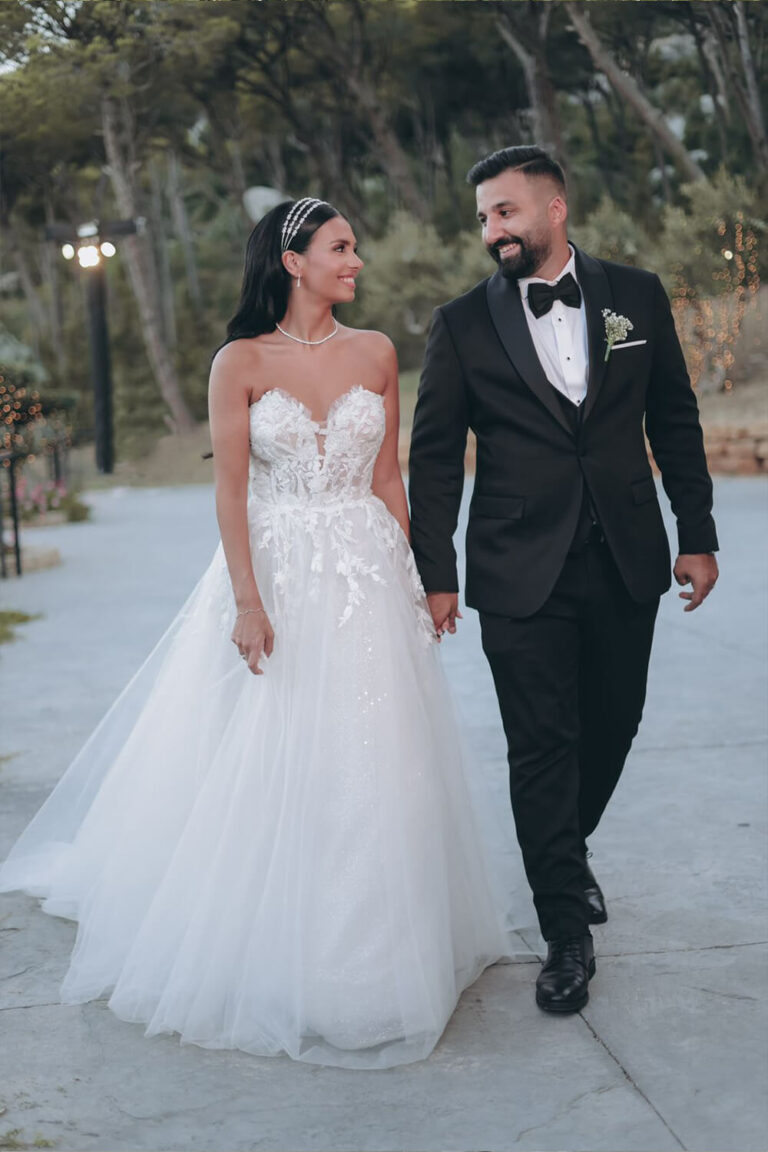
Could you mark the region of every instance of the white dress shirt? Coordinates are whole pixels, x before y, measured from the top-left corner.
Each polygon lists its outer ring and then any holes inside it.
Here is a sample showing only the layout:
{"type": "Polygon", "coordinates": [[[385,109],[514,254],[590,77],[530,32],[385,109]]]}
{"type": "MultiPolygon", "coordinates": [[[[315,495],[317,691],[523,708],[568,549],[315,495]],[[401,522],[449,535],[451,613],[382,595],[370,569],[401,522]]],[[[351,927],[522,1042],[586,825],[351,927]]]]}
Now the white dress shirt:
{"type": "Polygon", "coordinates": [[[538,282],[553,285],[570,271],[577,283],[574,248],[569,244],[571,255],[566,265],[554,280],[545,280],[540,277],[529,277],[518,280],[525,315],[537,355],[550,383],[575,404],[580,405],[586,397],[588,372],[588,348],[585,305],[583,295],[579,309],[569,306],[556,299],[549,312],[537,318],[530,309],[527,297],[529,284],[538,282]]]}

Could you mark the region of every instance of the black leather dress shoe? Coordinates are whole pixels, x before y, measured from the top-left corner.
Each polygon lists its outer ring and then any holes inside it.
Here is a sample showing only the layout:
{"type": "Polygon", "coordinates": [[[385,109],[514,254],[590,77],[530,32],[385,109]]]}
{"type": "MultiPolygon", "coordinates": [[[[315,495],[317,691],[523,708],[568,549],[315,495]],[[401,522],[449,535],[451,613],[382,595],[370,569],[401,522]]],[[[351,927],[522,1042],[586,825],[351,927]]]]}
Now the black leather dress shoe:
{"type": "Polygon", "coordinates": [[[604,896],[601,889],[588,864],[585,862],[588,881],[585,891],[585,895],[589,908],[589,924],[601,924],[607,922],[608,916],[604,896]]]}
{"type": "Polygon", "coordinates": [[[536,1002],[543,1010],[555,1013],[572,1013],[578,1011],[586,1005],[589,997],[588,984],[596,969],[593,943],[591,935],[559,938],[548,943],[548,955],[536,982],[536,1002]]]}

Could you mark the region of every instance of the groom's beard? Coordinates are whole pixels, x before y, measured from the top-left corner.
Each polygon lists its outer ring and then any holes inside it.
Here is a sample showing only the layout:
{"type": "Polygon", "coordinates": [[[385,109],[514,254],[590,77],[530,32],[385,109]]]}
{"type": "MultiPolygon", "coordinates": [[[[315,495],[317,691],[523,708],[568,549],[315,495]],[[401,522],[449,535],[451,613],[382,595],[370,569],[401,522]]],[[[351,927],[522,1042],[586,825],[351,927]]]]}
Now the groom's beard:
{"type": "Polygon", "coordinates": [[[538,268],[542,266],[551,254],[551,240],[549,236],[544,236],[534,239],[529,236],[525,239],[515,235],[506,237],[487,246],[489,253],[499,266],[503,276],[510,280],[516,280],[535,275],[538,268]],[[499,251],[509,243],[515,243],[519,245],[517,252],[502,260],[499,251]]]}

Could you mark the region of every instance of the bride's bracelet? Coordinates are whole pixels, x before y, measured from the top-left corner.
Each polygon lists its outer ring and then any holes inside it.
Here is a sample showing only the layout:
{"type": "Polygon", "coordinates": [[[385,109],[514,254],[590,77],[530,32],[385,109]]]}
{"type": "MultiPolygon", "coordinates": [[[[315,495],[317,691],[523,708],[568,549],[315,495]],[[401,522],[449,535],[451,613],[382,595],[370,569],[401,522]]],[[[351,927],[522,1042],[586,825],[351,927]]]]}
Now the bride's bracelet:
{"type": "Polygon", "coordinates": [[[252,613],[256,613],[267,612],[263,607],[260,608],[248,608],[241,611],[236,614],[236,619],[247,614],[252,613]]]}

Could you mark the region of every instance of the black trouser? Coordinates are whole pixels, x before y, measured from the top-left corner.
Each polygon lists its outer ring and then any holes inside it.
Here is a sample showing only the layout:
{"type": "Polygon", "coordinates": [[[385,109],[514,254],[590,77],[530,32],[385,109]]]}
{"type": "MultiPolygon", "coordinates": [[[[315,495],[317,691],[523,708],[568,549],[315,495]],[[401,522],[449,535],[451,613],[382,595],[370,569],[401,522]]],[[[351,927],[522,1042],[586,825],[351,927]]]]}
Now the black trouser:
{"type": "Polygon", "coordinates": [[[658,600],[642,605],[631,600],[605,544],[587,544],[571,552],[550,598],[532,618],[516,619],[480,613],[483,647],[491,667],[508,744],[511,796],[517,834],[544,939],[588,933],[588,910],[584,896],[586,838],[594,831],[617,783],[642,715],[650,653],[658,600]]]}

